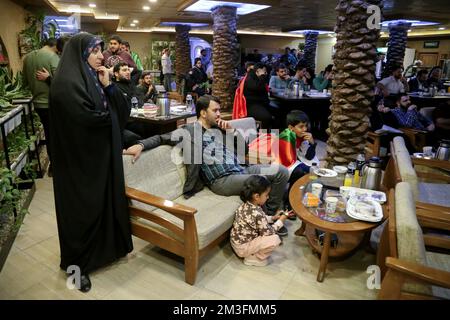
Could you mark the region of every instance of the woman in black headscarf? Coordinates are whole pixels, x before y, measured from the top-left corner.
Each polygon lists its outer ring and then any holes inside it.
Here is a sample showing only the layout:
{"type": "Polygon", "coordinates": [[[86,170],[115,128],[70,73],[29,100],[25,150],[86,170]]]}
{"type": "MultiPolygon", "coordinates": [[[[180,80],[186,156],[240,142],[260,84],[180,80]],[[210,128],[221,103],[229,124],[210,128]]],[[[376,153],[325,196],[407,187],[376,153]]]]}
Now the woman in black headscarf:
{"type": "Polygon", "coordinates": [[[80,33],[70,39],[66,45],[50,90],[50,117],[52,125],[51,140],[54,154],[53,165],[53,179],[56,211],[61,254],[61,268],[65,270],[73,264],[81,269],[81,291],[87,292],[91,286],[88,274],[95,269],[102,267],[124,256],[132,250],[131,232],[124,187],[121,134],[128,118],[129,111],[126,99],[114,84],[110,82],[108,71],[102,64],[103,42],[88,33],[80,33]]]}

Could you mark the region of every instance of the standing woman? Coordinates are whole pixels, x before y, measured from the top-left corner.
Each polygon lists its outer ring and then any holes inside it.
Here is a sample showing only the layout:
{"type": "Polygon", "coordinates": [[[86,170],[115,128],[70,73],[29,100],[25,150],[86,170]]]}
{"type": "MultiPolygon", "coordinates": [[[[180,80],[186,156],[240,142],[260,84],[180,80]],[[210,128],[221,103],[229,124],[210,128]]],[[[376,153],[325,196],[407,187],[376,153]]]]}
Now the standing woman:
{"type": "Polygon", "coordinates": [[[50,89],[50,119],[55,124],[51,131],[52,145],[54,152],[53,179],[56,211],[61,254],[60,266],[64,271],[73,264],[81,269],[81,291],[86,292],[91,288],[89,273],[124,256],[132,250],[131,230],[124,187],[121,134],[129,115],[126,99],[110,80],[108,70],[102,65],[103,57],[102,53],[103,42],[89,33],[80,33],[70,39],[66,45],[58,68],[50,89]]]}

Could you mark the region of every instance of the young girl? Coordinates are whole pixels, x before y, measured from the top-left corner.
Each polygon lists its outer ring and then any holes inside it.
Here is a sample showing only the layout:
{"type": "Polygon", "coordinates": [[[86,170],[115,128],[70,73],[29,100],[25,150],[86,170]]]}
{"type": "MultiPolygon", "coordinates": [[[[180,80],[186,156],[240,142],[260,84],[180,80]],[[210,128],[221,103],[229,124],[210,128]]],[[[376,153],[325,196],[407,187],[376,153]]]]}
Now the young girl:
{"type": "Polygon", "coordinates": [[[273,250],[281,243],[280,239],[276,231],[282,227],[287,215],[283,212],[279,212],[273,216],[266,216],[261,207],[267,201],[271,186],[269,180],[262,176],[255,175],[248,178],[245,183],[240,197],[244,203],[237,209],[230,237],[231,244],[236,254],[240,257],[244,258],[244,264],[252,266],[265,266],[269,263],[268,259],[273,250]],[[268,224],[274,222],[273,224],[268,224]]]}

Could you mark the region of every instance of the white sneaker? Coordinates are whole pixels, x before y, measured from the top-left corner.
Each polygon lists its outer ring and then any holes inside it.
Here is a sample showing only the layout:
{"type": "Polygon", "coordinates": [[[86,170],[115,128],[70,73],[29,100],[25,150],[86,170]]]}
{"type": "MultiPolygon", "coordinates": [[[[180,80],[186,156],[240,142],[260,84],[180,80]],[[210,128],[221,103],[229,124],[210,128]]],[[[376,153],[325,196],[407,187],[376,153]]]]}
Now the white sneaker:
{"type": "Polygon", "coordinates": [[[266,266],[269,264],[269,260],[268,258],[263,260],[257,258],[257,257],[253,255],[244,259],[243,263],[248,266],[266,266]]]}

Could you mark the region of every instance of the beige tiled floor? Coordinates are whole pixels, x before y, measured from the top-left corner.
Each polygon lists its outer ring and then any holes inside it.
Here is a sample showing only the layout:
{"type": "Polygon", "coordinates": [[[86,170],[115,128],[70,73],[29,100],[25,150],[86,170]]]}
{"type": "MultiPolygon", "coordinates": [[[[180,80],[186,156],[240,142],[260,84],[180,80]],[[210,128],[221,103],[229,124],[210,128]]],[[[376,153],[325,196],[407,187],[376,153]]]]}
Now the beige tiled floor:
{"type": "Polygon", "coordinates": [[[316,276],[320,260],[312,253],[305,238],[295,236],[294,232],[300,225],[299,221],[288,221],[289,235],[273,255],[273,262],[269,266],[260,268],[245,266],[240,259],[235,256],[228,243],[224,243],[201,261],[196,284],[192,287],[184,282],[183,262],[180,258],[157,248],[138,238],[134,238],[134,251],[125,258],[91,275],[93,287],[89,293],[84,294],[76,290],[67,290],[65,273],[59,269],[59,247],[53,200],[52,183],[50,178],[37,180],[37,190],[30,207],[30,212],[20,230],[3,270],[0,274],[0,299],[374,299],[377,292],[366,288],[367,266],[375,263],[375,256],[360,250],[353,256],[343,261],[329,263],[326,277],[324,283],[317,283],[316,276]]]}

